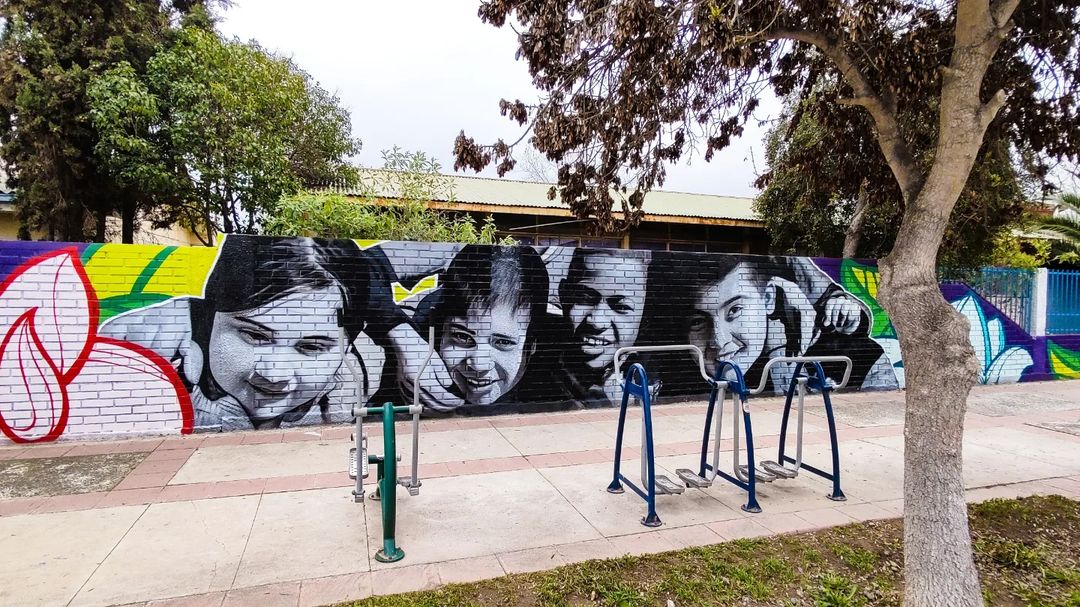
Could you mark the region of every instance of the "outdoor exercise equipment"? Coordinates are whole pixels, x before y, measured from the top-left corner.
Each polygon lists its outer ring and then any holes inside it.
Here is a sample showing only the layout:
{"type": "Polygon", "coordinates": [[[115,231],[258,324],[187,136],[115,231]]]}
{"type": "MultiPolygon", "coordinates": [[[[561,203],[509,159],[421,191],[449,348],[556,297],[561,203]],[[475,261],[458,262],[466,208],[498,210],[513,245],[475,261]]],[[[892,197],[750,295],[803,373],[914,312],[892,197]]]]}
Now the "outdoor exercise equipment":
{"type": "Polygon", "coordinates": [[[383,547],[375,553],[374,558],[380,562],[394,562],[404,558],[404,551],[395,544],[397,485],[403,485],[411,496],[418,495],[421,484],[418,475],[419,425],[422,408],[419,404],[419,381],[434,352],[434,329],[429,330],[428,353],[414,380],[413,393],[413,404],[409,406],[395,406],[389,402],[377,407],[366,407],[362,378],[363,372],[349,353],[341,313],[339,312],[339,336],[343,357],[354,377],[356,403],[352,411],[355,417],[354,445],[349,451],[349,473],[355,484],[352,492],[355,502],[362,503],[365,495],[363,480],[369,475],[368,464],[375,464],[377,468],[377,486],[370,499],[381,501],[382,507],[383,547]],[[397,478],[397,463],[401,458],[396,448],[395,414],[406,413],[412,415],[412,446],[411,475],[397,478]],[[383,441],[383,456],[368,454],[367,437],[364,433],[363,418],[369,415],[381,416],[383,441]]]}
{"type": "Polygon", "coordinates": [[[756,496],[757,483],[796,478],[802,469],[832,481],[833,489],[828,499],[842,501],[846,499],[840,488],[840,469],[835,422],[829,392],[846,386],[853,366],[850,358],[843,356],[823,356],[819,357],[777,357],[769,360],[763,368],[759,385],[751,391],[747,389],[742,373],[738,366],[728,361],[718,361],[705,421],[698,473],[683,469],[676,472],[690,486],[706,486],[719,476],[747,492],[748,500],[742,509],[749,512],[762,512],[756,496]],[[747,399],[749,395],[762,393],[770,382],[772,370],[779,364],[793,364],[794,368],[785,397],[785,406],[781,424],[777,459],[756,465],[750,409],[747,399]],[[805,398],[808,388],[822,393],[829,430],[833,472],[827,473],[802,461],[804,426],[805,398]],[[720,442],[726,397],[725,390],[732,386],[733,456],[732,475],[719,469],[720,442]],[[785,455],[786,441],[792,401],[798,395],[796,458],[785,455]],[[821,363],[844,362],[845,370],[841,383],[834,383],[826,377],[821,363]],[[745,429],[747,457],[746,465],[742,463],[739,417],[740,411],[745,429]],[[711,465],[707,460],[714,409],[718,401],[720,405],[716,415],[711,465]]]}
{"type": "MultiPolygon", "coordinates": [[[[666,476],[656,474],[652,428],[651,406],[660,389],[660,383],[650,385],[645,368],[639,363],[634,363],[627,370],[624,381],[615,447],[613,479],[607,488],[608,492],[618,494],[624,493],[624,484],[646,501],[648,508],[647,514],[641,521],[644,526],[655,527],[663,524],[656,512],[655,495],[680,494],[684,493],[684,486],[674,482],[666,476]],[[631,395],[642,403],[642,437],[640,487],[620,472],[622,444],[627,410],[631,395]]],[[[619,377],[622,358],[630,353],[688,351],[695,355],[701,376],[709,383],[714,383],[705,370],[704,357],[698,347],[691,345],[653,346],[619,348],[614,355],[615,373],[619,377]]]]}
{"type": "MultiPolygon", "coordinates": [[[[687,488],[710,488],[717,476],[747,492],[747,503],[740,507],[747,512],[760,513],[761,508],[757,500],[757,483],[796,478],[802,469],[834,482],[828,498],[839,502],[846,499],[840,487],[839,454],[830,391],[847,386],[853,363],[847,356],[798,357],[778,357],[769,360],[764,367],[759,385],[752,390],[748,389],[741,368],[729,361],[718,361],[711,377],[705,371],[704,358],[699,348],[691,345],[620,348],[615,355],[615,373],[619,373],[623,356],[634,352],[685,351],[694,355],[701,375],[711,387],[702,437],[702,447],[697,471],[685,468],[675,470],[687,488]],[[782,418],[777,459],[756,464],[753,437],[753,429],[748,395],[762,393],[768,385],[774,368],[782,364],[794,365],[785,397],[785,406],[782,418]],[[827,472],[802,462],[806,390],[816,390],[822,394],[829,430],[833,472],[827,472]],[[731,475],[720,469],[720,450],[724,412],[730,389],[733,429],[733,467],[731,475]],[[786,455],[786,442],[792,402],[797,394],[797,416],[796,458],[786,455]],[[822,363],[844,363],[845,369],[842,380],[838,384],[826,378],[822,363]],[[742,463],[740,427],[740,413],[746,436],[746,464],[742,463]],[[710,441],[712,457],[709,462],[710,441]]],[[[616,441],[613,479],[607,490],[612,493],[624,493],[624,483],[647,502],[648,511],[641,524],[652,527],[661,525],[655,506],[655,495],[682,494],[685,488],[665,476],[656,474],[651,410],[661,383],[650,385],[644,367],[636,362],[628,368],[624,381],[616,441]],[[620,473],[621,452],[627,407],[631,396],[642,402],[641,488],[620,473]]]]}

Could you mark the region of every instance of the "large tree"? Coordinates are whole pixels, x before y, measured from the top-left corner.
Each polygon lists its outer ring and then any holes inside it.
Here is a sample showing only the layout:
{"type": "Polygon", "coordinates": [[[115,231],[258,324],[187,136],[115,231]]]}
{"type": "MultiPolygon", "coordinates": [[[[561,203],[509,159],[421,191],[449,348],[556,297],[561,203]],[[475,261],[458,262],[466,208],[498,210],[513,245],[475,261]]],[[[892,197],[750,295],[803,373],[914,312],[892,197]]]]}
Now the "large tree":
{"type": "MultiPolygon", "coordinates": [[[[1035,154],[1075,157],[1080,146],[1078,96],[1080,1],[946,0],[490,0],[480,5],[480,18],[498,27],[514,20],[522,55],[543,98],[537,105],[502,101],[502,113],[531,128],[531,143],[560,166],[559,194],[577,215],[597,217],[602,228],[624,219],[613,214],[610,186],[621,186],[628,170],[638,182],[622,206],[627,221],[639,217],[643,191],[663,183],[666,163],[679,160],[697,145],[707,159],[739,134],[768,86],[782,97],[804,85],[812,72],[827,72],[841,82],[835,104],[859,107],[873,120],[877,146],[900,190],[904,208],[892,250],[880,262],[880,299],[898,332],[907,371],[904,468],[906,605],[964,606],[982,604],[966,515],[961,455],[965,404],[978,370],[967,323],[943,298],[935,278],[935,261],[951,215],[992,125],[1035,154]],[[931,144],[920,148],[902,116],[906,108],[929,99],[936,128],[931,144]]],[[[462,133],[456,142],[456,168],[480,169],[495,161],[503,173],[513,168],[513,145],[502,141],[483,147],[462,133]]]]}
{"type": "Polygon", "coordinates": [[[49,0],[0,0],[0,20],[3,28],[0,37],[0,155],[17,191],[16,204],[24,238],[38,232],[51,239],[80,241],[104,236],[105,216],[130,204],[133,195],[110,180],[93,153],[98,137],[88,117],[86,86],[94,74],[104,67],[122,60],[141,67],[149,59],[168,27],[171,10],[156,0],[77,2],[57,2],[49,0]]]}
{"type": "MultiPolygon", "coordinates": [[[[754,183],[762,190],[755,201],[755,210],[764,220],[776,253],[875,258],[887,255],[896,236],[904,208],[903,197],[884,157],[878,152],[872,119],[860,108],[835,104],[838,82],[819,79],[811,87],[787,96],[780,118],[766,135],[765,151],[768,168],[754,183]]],[[[993,259],[996,243],[1023,220],[1037,192],[1036,180],[1024,166],[1025,156],[1012,149],[1001,133],[988,132],[966,187],[953,212],[938,255],[939,265],[977,267],[993,259]]],[[[926,156],[925,146],[931,145],[936,125],[926,103],[903,114],[906,129],[915,135],[918,155],[926,156]]]]}
{"type": "Polygon", "coordinates": [[[216,33],[201,27],[185,27],[176,34],[172,43],[151,57],[144,71],[124,62],[94,78],[89,85],[90,114],[101,136],[94,152],[119,184],[139,189],[154,201],[150,217],[156,225],[181,224],[209,245],[217,233],[257,233],[268,212],[283,195],[294,193],[305,185],[354,179],[354,172],[346,160],[359,149],[359,141],[352,138],[349,114],[335,98],[287,59],[273,55],[255,44],[223,39],[216,33]]]}

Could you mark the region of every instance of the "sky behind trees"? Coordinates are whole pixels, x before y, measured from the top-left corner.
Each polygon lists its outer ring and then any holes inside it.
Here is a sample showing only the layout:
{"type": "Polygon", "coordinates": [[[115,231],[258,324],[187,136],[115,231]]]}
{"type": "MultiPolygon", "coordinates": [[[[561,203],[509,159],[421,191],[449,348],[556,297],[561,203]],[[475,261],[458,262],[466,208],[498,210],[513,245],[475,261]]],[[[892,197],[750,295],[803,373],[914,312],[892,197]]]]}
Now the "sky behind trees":
{"type": "MultiPolygon", "coordinates": [[[[477,16],[478,0],[411,0],[404,2],[377,2],[373,0],[312,0],[299,4],[282,0],[238,0],[223,14],[219,29],[227,36],[258,40],[265,48],[291,57],[327,89],[338,94],[352,114],[353,133],[363,140],[363,148],[356,160],[364,166],[382,166],[380,151],[395,146],[426,152],[439,160],[445,172],[452,172],[451,150],[454,138],[462,128],[479,140],[516,140],[522,130],[498,113],[499,98],[519,98],[528,103],[537,99],[524,62],[515,61],[516,41],[510,28],[497,29],[482,23],[477,16]]],[[[700,155],[669,169],[668,179],[662,189],[729,196],[753,196],[757,191],[751,186],[756,174],[765,170],[762,142],[766,128],[753,123],[741,139],[706,163],[700,155]]],[[[758,111],[757,119],[769,119],[779,111],[779,102],[769,98],[758,111]]],[[[530,179],[520,168],[507,177],[530,179]]]]}

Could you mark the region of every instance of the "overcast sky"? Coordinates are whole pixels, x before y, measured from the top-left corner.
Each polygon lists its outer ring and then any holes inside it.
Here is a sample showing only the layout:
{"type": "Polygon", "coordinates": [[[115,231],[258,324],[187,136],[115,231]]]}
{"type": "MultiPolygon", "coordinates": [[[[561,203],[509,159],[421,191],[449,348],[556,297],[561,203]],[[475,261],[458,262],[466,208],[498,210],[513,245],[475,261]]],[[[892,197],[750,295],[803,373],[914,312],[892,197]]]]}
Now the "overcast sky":
{"type": "MultiPolygon", "coordinates": [[[[326,88],[337,93],[352,115],[354,135],[362,139],[364,148],[357,160],[364,166],[381,166],[380,151],[395,145],[411,150],[420,150],[439,158],[445,172],[452,172],[451,150],[454,138],[463,129],[482,143],[501,137],[512,142],[522,133],[516,125],[499,115],[498,100],[519,98],[527,103],[539,98],[529,79],[526,63],[515,61],[516,40],[510,28],[497,29],[481,22],[477,16],[478,0],[307,0],[303,3],[283,0],[236,0],[224,16],[219,28],[227,35],[256,40],[270,50],[290,56],[326,88]]],[[[754,123],[748,126],[746,134],[708,163],[699,155],[669,169],[665,190],[736,196],[754,196],[754,174],[765,169],[761,143],[765,130],[754,123]]],[[[766,101],[757,117],[764,120],[779,108],[774,99],[766,101]]],[[[528,179],[520,170],[512,176],[528,179]]]]}

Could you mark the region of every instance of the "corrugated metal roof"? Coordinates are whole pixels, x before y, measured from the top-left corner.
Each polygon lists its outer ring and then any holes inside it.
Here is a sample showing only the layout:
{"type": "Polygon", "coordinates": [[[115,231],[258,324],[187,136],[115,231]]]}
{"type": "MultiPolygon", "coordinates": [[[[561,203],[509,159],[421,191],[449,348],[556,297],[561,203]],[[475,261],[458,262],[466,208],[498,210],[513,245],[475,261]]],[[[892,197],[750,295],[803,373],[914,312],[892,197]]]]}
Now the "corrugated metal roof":
{"type": "MultiPolygon", "coordinates": [[[[431,197],[438,202],[449,202],[556,209],[568,209],[558,199],[548,200],[547,193],[552,184],[526,181],[454,175],[444,175],[451,186],[431,197]]],[[[662,191],[652,191],[645,195],[643,210],[649,215],[726,219],[757,222],[761,221],[752,208],[753,198],[709,195],[662,191]]],[[[375,195],[387,198],[401,197],[395,179],[378,178],[390,173],[382,170],[367,170],[364,182],[372,184],[375,195]]],[[[620,194],[613,192],[613,196],[618,201],[620,194]]],[[[360,194],[356,191],[345,191],[350,194],[360,194]]]]}

